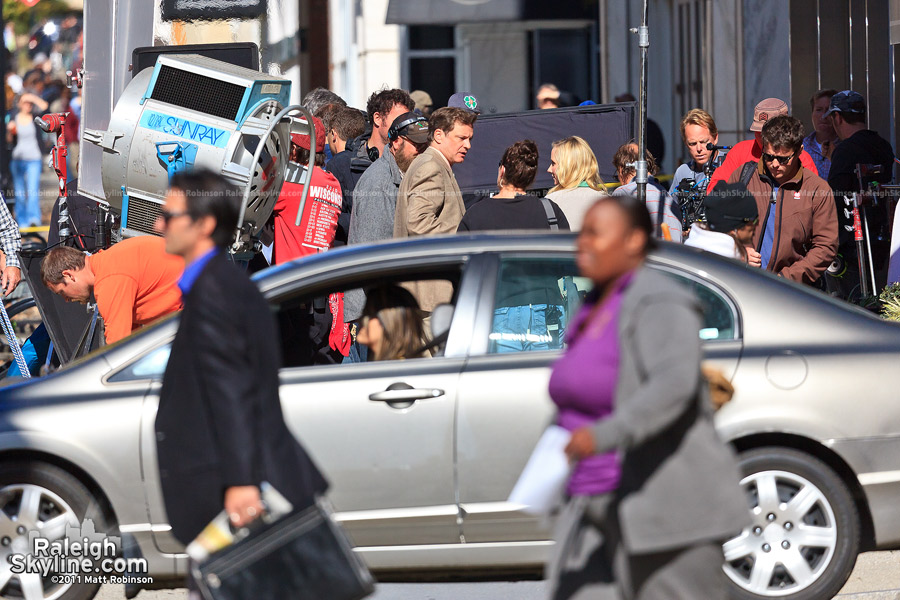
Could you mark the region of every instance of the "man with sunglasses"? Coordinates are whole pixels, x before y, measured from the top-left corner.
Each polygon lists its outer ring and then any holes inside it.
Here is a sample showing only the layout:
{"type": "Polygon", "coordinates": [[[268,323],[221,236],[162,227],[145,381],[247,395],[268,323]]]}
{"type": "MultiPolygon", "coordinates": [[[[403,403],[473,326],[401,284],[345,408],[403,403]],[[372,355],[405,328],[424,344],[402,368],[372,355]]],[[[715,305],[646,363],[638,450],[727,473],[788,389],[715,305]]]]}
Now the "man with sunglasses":
{"type": "MultiPolygon", "coordinates": [[[[804,133],[802,123],[794,117],[783,115],[767,120],[761,131],[762,154],[747,183],[747,188],[755,197],[759,215],[759,225],[753,238],[753,246],[759,254],[762,267],[782,277],[812,285],[817,282],[834,258],[837,249],[838,235],[837,216],[831,189],[823,179],[801,164],[800,155],[804,133]]],[[[739,183],[744,169],[737,169],[731,175],[729,183],[739,183]]]]}
{"type": "MultiPolygon", "coordinates": [[[[760,159],[762,151],[761,130],[767,121],[789,113],[788,106],[784,101],[777,98],[766,98],[758,103],[754,109],[754,116],[749,129],[754,135],[754,139],[742,141],[735,144],[725,157],[723,162],[714,172],[707,187],[707,194],[712,190],[719,181],[727,181],[734,172],[742,172],[741,167],[749,161],[756,162],[760,159]]],[[[817,169],[813,160],[809,153],[801,149],[799,157],[803,167],[818,175],[817,169]]]]}
{"type": "Polygon", "coordinates": [[[263,514],[260,486],[266,480],[298,510],[309,506],[327,487],[326,481],[287,427],[280,403],[278,369],[282,363],[277,324],[269,304],[244,271],[234,264],[227,250],[236,233],[241,193],[218,173],[200,169],[174,174],[156,228],[164,237],[165,251],[182,258],[186,266],[178,285],[184,297],[184,307],[163,378],[155,424],[155,437],[161,487],[172,535],[187,546],[224,507],[233,526],[243,527],[263,514]]]}
{"type": "MultiPolygon", "coordinates": [[[[388,143],[380,156],[361,177],[354,191],[354,209],[351,217],[348,241],[349,245],[375,242],[393,238],[395,211],[399,189],[404,175],[415,158],[427,148],[429,143],[429,124],[426,118],[413,112],[406,112],[395,118],[388,132],[388,143]]],[[[351,325],[351,331],[355,333],[355,322],[361,317],[366,298],[361,288],[344,293],[344,320],[351,325]]],[[[347,362],[365,361],[366,349],[354,341],[347,362]]]]}
{"type": "MultiPolygon", "coordinates": [[[[155,236],[142,236],[123,240],[106,249],[91,255],[72,247],[59,246],[50,250],[41,263],[42,282],[52,291],[70,302],[86,303],[94,300],[103,319],[105,340],[108,345],[131,334],[134,329],[182,308],[181,294],[176,283],[184,270],[184,259],[166,253],[164,240],[155,236]]],[[[172,216],[164,212],[161,218],[167,220],[172,216]]]]}

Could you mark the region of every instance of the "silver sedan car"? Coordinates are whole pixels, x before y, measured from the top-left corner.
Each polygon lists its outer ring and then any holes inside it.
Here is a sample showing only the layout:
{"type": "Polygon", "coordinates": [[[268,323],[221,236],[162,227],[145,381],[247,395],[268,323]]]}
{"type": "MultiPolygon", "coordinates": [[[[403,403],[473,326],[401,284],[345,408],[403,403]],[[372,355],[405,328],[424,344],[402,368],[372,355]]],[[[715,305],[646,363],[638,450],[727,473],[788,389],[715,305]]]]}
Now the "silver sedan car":
{"type": "MultiPolygon", "coordinates": [[[[283,354],[281,398],[290,429],[304,443],[332,483],[330,495],[338,516],[369,566],[383,577],[404,578],[465,573],[539,573],[552,548],[548,526],[506,500],[537,440],[555,412],[546,392],[551,365],[562,351],[566,321],[591,283],[576,276],[572,234],[509,234],[420,239],[339,250],[264,271],[255,277],[279,321],[283,354]],[[445,281],[447,303],[434,309],[431,326],[444,342],[427,359],[322,365],[310,348],[310,319],[317,303],[328,294],[390,281],[412,285],[424,281],[445,281]],[[494,330],[494,316],[524,289],[541,289],[559,314],[542,337],[494,330]]],[[[706,321],[700,333],[708,360],[731,378],[737,394],[717,415],[718,431],[739,453],[753,526],[725,544],[725,568],[736,598],[830,598],[848,578],[859,551],[900,547],[900,412],[889,378],[900,351],[900,328],[865,312],[741,264],[676,245],[666,244],[649,258],[649,265],[693,288],[703,303],[706,321]]],[[[144,556],[155,586],[180,586],[186,564],[182,546],[172,538],[163,506],[156,460],[154,425],[160,382],[178,319],[172,317],[42,379],[0,389],[0,597],[33,600],[91,598],[97,585],[11,571],[4,558],[28,545],[22,539],[31,530],[56,538],[86,517],[124,539],[126,556],[144,556]]]]}

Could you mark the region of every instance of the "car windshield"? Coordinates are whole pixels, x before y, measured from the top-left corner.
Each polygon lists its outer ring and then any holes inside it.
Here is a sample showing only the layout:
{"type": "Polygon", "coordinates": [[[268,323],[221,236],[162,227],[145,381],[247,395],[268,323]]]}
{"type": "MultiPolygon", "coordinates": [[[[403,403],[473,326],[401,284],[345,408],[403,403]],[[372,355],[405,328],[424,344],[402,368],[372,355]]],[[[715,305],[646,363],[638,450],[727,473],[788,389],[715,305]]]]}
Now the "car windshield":
{"type": "Polygon", "coordinates": [[[61,366],[58,370],[63,371],[82,364],[106,353],[112,351],[133,340],[138,336],[142,336],[165,325],[180,315],[182,311],[179,311],[165,316],[147,325],[136,330],[130,335],[117,341],[112,344],[105,345],[87,354],[65,364],[61,366]]]}

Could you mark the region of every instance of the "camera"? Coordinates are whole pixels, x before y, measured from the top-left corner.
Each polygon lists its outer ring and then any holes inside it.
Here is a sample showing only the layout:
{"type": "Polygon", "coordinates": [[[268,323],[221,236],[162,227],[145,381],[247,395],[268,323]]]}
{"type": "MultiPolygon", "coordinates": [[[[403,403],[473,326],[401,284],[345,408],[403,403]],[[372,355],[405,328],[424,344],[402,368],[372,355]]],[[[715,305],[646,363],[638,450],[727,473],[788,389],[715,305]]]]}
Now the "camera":
{"type": "Polygon", "coordinates": [[[697,221],[705,221],[705,206],[704,202],[706,185],[700,185],[693,179],[686,178],[681,180],[675,190],[675,195],[681,208],[682,220],[682,231],[688,232],[692,224],[697,221]]]}

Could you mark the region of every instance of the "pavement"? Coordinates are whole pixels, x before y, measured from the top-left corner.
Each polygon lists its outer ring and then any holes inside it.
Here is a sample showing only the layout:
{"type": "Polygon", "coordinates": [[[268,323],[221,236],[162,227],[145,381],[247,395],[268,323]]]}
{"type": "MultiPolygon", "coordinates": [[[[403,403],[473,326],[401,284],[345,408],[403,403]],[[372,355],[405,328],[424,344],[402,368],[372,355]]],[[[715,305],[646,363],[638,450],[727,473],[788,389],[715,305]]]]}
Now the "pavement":
{"type": "MultiPolygon", "coordinates": [[[[396,584],[381,584],[369,600],[545,600],[545,582],[537,581],[521,582],[396,584]]],[[[861,555],[850,578],[842,590],[835,598],[839,600],[900,600],[900,551],[872,552],[861,555]]],[[[186,600],[186,590],[142,591],[136,600],[186,600]]],[[[95,600],[123,600],[124,596],[121,586],[105,586],[95,600]]]]}

